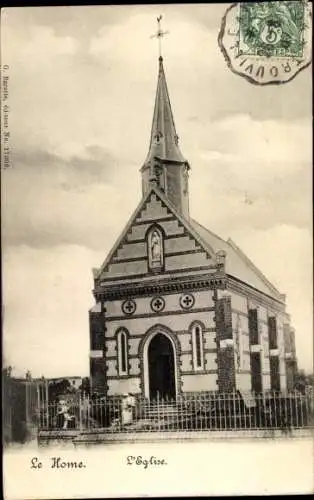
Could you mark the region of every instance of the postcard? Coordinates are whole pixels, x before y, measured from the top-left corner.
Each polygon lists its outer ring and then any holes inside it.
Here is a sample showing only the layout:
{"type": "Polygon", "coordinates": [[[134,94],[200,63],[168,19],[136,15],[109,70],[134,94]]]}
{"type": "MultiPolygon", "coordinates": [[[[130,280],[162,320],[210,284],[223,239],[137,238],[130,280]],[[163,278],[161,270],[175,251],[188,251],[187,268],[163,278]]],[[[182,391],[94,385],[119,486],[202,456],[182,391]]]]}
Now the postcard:
{"type": "Polygon", "coordinates": [[[313,358],[312,161],[311,71],[312,13],[310,1],[286,1],[194,4],[12,7],[1,10],[1,143],[3,314],[3,357],[2,362],[4,495],[6,500],[181,496],[313,493],[314,381],[313,358]]]}

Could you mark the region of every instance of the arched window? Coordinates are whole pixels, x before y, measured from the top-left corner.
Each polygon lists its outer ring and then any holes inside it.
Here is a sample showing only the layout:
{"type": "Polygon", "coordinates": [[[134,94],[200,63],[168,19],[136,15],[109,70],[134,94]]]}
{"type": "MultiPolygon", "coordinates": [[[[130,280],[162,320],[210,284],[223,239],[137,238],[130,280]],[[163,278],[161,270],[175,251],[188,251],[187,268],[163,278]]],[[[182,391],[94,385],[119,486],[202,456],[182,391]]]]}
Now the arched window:
{"type": "Polygon", "coordinates": [[[199,324],[195,324],[192,328],[192,344],[193,358],[193,362],[194,370],[203,370],[204,368],[204,357],[203,334],[203,330],[201,325],[199,324]]]}
{"type": "Polygon", "coordinates": [[[118,367],[118,371],[119,375],[127,375],[128,373],[128,339],[127,332],[124,330],[120,330],[117,335],[117,345],[118,367]]]}
{"type": "Polygon", "coordinates": [[[147,237],[148,254],[149,268],[152,270],[160,270],[163,266],[163,236],[161,231],[158,227],[154,226],[149,230],[147,237]]]}

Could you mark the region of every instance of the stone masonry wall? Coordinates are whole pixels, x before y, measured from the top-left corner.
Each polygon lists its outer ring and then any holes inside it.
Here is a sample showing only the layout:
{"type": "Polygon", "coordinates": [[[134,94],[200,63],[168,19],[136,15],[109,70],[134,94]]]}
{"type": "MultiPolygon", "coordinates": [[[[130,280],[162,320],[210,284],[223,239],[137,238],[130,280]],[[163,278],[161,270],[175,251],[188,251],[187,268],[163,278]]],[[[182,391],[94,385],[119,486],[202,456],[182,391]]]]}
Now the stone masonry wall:
{"type": "Polygon", "coordinates": [[[235,364],[233,340],[232,320],[231,297],[229,296],[224,296],[220,298],[217,297],[216,304],[216,327],[217,349],[218,381],[218,385],[219,391],[228,392],[235,390],[236,385],[235,370],[235,364]],[[230,341],[230,346],[229,344],[224,341],[230,341]]]}

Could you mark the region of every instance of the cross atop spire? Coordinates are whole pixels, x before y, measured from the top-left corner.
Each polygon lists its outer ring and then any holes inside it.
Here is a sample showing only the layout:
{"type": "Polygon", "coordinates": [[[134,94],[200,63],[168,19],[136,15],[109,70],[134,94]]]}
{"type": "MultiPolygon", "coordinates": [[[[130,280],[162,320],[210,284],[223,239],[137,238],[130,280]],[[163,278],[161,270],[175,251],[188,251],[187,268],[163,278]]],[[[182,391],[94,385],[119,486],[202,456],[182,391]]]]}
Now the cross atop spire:
{"type": "Polygon", "coordinates": [[[156,38],[158,39],[159,47],[159,58],[162,58],[162,47],[161,49],[162,43],[161,44],[162,37],[163,37],[169,33],[169,31],[162,31],[161,26],[162,15],[161,15],[157,17],[158,28],[156,33],[149,38],[156,38]]]}
{"type": "Polygon", "coordinates": [[[177,134],[167,86],[163,63],[163,58],[161,54],[160,40],[168,32],[162,31],[160,24],[162,16],[157,17],[158,26],[158,30],[156,34],[151,37],[159,38],[159,62],[158,79],[149,148],[148,154],[144,163],[141,169],[143,196],[152,186],[156,186],[163,191],[169,199],[184,216],[188,217],[189,212],[188,203],[188,178],[189,164],[182,154],[179,147],[179,138],[177,134]]]}
{"type": "Polygon", "coordinates": [[[161,38],[170,32],[163,31],[161,27],[162,14],[157,17],[158,28],[156,33],[149,38],[157,38],[159,42],[159,63],[158,80],[152,125],[149,151],[143,168],[145,169],[149,164],[154,163],[156,159],[160,161],[172,161],[176,163],[187,163],[180,151],[178,144],[178,136],[176,132],[165,75],[163,65],[163,58],[161,54],[161,38]]]}

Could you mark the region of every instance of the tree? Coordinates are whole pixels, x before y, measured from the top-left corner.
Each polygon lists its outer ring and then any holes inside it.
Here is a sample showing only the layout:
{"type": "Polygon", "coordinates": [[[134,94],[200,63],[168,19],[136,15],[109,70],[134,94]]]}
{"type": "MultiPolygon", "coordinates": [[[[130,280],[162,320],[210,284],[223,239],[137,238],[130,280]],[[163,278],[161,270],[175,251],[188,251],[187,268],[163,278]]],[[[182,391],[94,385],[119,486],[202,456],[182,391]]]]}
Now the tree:
{"type": "Polygon", "coordinates": [[[7,378],[11,378],[12,371],[12,367],[10,366],[6,367],[5,366],[2,370],[2,375],[7,378]]]}
{"type": "Polygon", "coordinates": [[[314,386],[314,374],[306,374],[304,370],[300,370],[296,373],[295,380],[295,389],[301,391],[299,392],[305,393],[306,387],[309,386],[314,386]]]}
{"type": "Polygon", "coordinates": [[[51,381],[48,386],[49,400],[51,401],[57,399],[58,396],[68,393],[72,392],[72,387],[69,380],[67,379],[63,379],[59,381],[51,381]]]}

